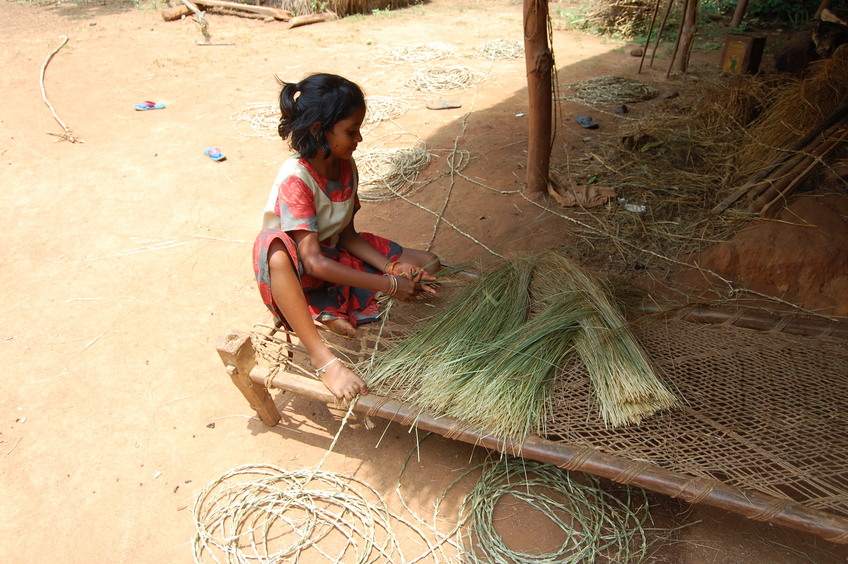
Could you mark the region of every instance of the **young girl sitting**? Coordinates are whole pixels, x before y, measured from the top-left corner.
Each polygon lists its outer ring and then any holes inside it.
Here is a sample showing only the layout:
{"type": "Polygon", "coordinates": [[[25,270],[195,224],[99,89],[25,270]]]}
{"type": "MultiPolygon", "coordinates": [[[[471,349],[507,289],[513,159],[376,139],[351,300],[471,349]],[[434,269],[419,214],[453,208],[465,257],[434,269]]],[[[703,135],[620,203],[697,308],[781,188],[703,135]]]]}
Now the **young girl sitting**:
{"type": "Polygon", "coordinates": [[[402,300],[412,300],[420,291],[433,292],[433,288],[421,283],[433,280],[440,265],[439,259],[430,252],[403,248],[395,242],[367,233],[358,233],[354,226],[354,217],[360,206],[357,194],[358,174],[352,155],[362,138],[360,132],[366,110],[364,95],[356,84],[340,76],[329,74],[314,74],[295,84],[281,82],[280,105],[282,116],[277,131],[296,153],[283,164],[272,187],[263,214],[263,228],[254,245],[254,269],[262,298],[276,319],[294,331],[304,346],[317,375],[337,398],[351,400],[358,394],[368,393],[365,382],[333,355],[320,336],[313,320],[317,320],[335,333],[352,338],[359,324],[376,320],[379,314],[374,294],[381,292],[402,300]]]}

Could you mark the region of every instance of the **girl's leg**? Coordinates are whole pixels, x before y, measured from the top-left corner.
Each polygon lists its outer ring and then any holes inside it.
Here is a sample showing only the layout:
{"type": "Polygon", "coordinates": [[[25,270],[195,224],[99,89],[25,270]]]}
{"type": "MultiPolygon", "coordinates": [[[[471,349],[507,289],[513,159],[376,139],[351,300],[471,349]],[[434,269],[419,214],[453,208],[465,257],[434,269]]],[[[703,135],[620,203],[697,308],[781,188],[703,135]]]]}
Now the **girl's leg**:
{"type": "Polygon", "coordinates": [[[313,366],[317,368],[325,367],[320,377],[327,388],[339,399],[353,400],[358,394],[367,394],[367,387],[364,381],[341,362],[331,362],[335,357],[320,336],[309,311],[304,294],[285,246],[279,239],[271,243],[268,253],[268,260],[271,284],[271,293],[275,303],[287,322],[303,344],[313,366]]]}
{"type": "Polygon", "coordinates": [[[356,330],[348,320],[340,318],[334,318],[330,319],[319,319],[320,322],[326,326],[329,330],[338,335],[349,338],[353,338],[356,334],[356,330]]]}

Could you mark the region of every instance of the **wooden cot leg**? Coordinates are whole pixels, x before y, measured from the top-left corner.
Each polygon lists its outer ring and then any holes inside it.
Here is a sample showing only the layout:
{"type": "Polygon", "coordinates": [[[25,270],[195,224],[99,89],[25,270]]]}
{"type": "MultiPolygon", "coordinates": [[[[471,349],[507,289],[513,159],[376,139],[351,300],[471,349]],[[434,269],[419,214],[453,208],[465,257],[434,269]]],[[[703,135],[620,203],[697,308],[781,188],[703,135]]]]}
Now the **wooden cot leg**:
{"type": "Polygon", "coordinates": [[[222,336],[217,347],[218,352],[233,382],[248,401],[251,408],[255,410],[263,422],[269,426],[275,426],[280,420],[280,414],[273,400],[266,387],[252,382],[249,375],[255,364],[255,353],[249,334],[234,332],[222,336]]]}

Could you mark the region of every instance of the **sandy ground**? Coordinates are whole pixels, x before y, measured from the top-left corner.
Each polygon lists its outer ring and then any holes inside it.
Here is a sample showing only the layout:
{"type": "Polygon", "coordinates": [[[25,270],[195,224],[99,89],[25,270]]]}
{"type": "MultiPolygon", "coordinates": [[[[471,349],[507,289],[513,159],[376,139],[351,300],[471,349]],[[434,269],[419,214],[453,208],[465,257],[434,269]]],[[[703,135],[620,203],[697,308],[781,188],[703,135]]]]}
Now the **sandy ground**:
{"type": "MultiPolygon", "coordinates": [[[[296,471],[319,462],[339,429],[339,412],[307,400],[293,400],[279,426],[269,429],[259,422],[227,376],[214,348],[220,335],[267,319],[252,277],[250,250],[267,190],[287,150],[281,141],[252,136],[231,117],[253,104],[273,104],[277,90],[274,75],[295,79],[314,71],[338,72],[362,84],[368,95],[403,95],[412,106],[405,115],[370,132],[364,146],[419,138],[435,151],[434,170],[446,172],[445,158],[455,143],[474,157],[466,173],[481,184],[444,178],[415,196],[422,207],[439,210],[450,195],[445,217],[465,234],[435,220],[431,212],[397,201],[367,204],[358,225],[418,248],[430,247],[448,261],[459,262],[488,253],[475,240],[501,252],[543,245],[567,237],[567,227],[517,196],[495,192],[520,188],[524,163],[526,98],[523,60],[491,62],[470,52],[488,39],[521,39],[521,3],[435,0],[422,7],[288,30],[280,23],[209,14],[211,40],[233,45],[204,47],[194,21],[163,22],[158,9],[111,8],[103,4],[37,6],[3,1],[0,5],[0,59],[4,88],[0,117],[0,213],[3,228],[0,237],[0,350],[6,362],[0,415],[0,562],[191,562],[192,508],[199,490],[226,472],[243,464],[265,463],[296,471]],[[437,41],[457,46],[454,62],[476,68],[482,78],[477,87],[446,95],[463,108],[432,112],[423,106],[438,95],[418,94],[402,85],[415,66],[382,63],[378,55],[387,47],[437,41]],[[70,39],[45,68],[43,92],[79,143],[60,140],[63,131],[43,99],[39,80],[48,56],[63,40],[70,39]],[[138,112],[132,106],[147,99],[166,104],[165,110],[138,112]],[[216,164],[202,153],[207,146],[221,147],[228,159],[216,164]]],[[[656,497],[655,518],[661,525],[689,525],[658,544],[651,561],[761,563],[846,562],[848,551],[812,537],[713,510],[656,497]]],[[[407,454],[416,446],[416,435],[396,424],[368,432],[358,420],[344,431],[322,469],[356,475],[390,498],[407,454]]],[[[484,457],[479,448],[430,436],[403,476],[405,491],[413,508],[428,508],[458,473],[484,457]]],[[[561,79],[616,73],[634,75],[637,61],[618,45],[592,37],[556,31],[555,46],[561,79]]],[[[528,547],[544,545],[545,528],[529,519],[514,531],[528,547]]],[[[409,540],[410,556],[421,549],[409,540]]]]}

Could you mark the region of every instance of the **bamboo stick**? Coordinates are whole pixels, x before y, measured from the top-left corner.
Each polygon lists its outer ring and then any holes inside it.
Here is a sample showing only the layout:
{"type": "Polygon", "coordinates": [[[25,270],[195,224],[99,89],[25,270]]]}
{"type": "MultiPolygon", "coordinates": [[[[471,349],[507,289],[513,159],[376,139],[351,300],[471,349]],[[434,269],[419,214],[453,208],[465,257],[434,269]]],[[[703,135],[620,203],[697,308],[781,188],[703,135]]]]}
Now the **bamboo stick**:
{"type": "Polygon", "coordinates": [[[676,36],[668,69],[666,74],[666,78],[670,77],[671,72],[675,61],[676,60],[685,23],[685,16],[690,0],[683,0],[680,17],[677,36],[676,36]]]}
{"type": "Polygon", "coordinates": [[[747,192],[749,199],[757,198],[768,185],[763,186],[761,183],[771,176],[781,176],[794,165],[784,167],[787,161],[796,157],[798,153],[805,151],[815,141],[817,137],[824,133],[823,138],[839,128],[848,118],[848,102],[843,101],[828,117],[806,134],[787,151],[783,153],[765,168],[713,208],[710,213],[717,215],[726,210],[747,192]]]}
{"type": "Polygon", "coordinates": [[[817,156],[821,146],[840,130],[848,119],[848,114],[841,121],[831,125],[825,129],[816,128],[815,134],[806,136],[789,151],[784,154],[780,159],[782,163],[779,167],[773,169],[757,183],[751,186],[748,192],[748,197],[751,201],[757,198],[773,184],[772,180],[776,181],[784,177],[791,171],[798,168],[800,163],[808,156],[817,156]]]}
{"type": "Polygon", "coordinates": [[[648,31],[647,37],[644,49],[641,55],[640,64],[638,69],[637,74],[641,73],[650,42],[652,34],[660,6],[661,0],[656,0],[656,3],[651,21],[648,31]]]}
{"type": "Polygon", "coordinates": [[[807,163],[803,170],[793,175],[789,175],[787,179],[777,184],[762,194],[761,199],[768,200],[760,207],[759,214],[764,217],[773,218],[786,202],[788,197],[821,162],[829,154],[843,143],[848,135],[848,128],[843,128],[832,137],[821,144],[816,155],[807,157],[801,164],[807,163]]]}
{"type": "Polygon", "coordinates": [[[751,310],[747,311],[726,307],[690,305],[683,308],[671,308],[665,309],[654,303],[645,303],[636,308],[641,313],[649,315],[659,315],[664,318],[672,316],[685,321],[718,325],[724,324],[735,327],[763,331],[771,331],[793,335],[812,337],[830,337],[848,340],[848,322],[819,318],[800,317],[795,314],[779,316],[751,310]]]}
{"type": "MultiPolygon", "coordinates": [[[[762,205],[771,201],[776,196],[776,190],[781,190],[790,182],[797,177],[813,163],[817,163],[834,149],[842,140],[836,137],[846,126],[835,126],[823,134],[821,139],[809,144],[805,151],[796,153],[777,170],[749,191],[749,197],[752,201],[748,211],[758,211],[762,205]]],[[[807,174],[811,171],[807,170],[807,174]]]]}
{"type": "Polygon", "coordinates": [[[654,60],[661,38],[665,30],[665,28],[674,0],[668,0],[668,4],[667,4],[663,19],[659,28],[656,40],[653,48],[649,65],[652,69],[654,60]]]}
{"type": "Polygon", "coordinates": [[[813,153],[797,154],[791,159],[785,162],[781,168],[769,177],[764,179],[749,191],[748,196],[751,201],[748,207],[748,212],[757,213],[761,209],[764,204],[770,202],[785,183],[801,174],[801,171],[806,169],[811,162],[816,162],[815,152],[818,148],[812,148],[813,153]]]}

